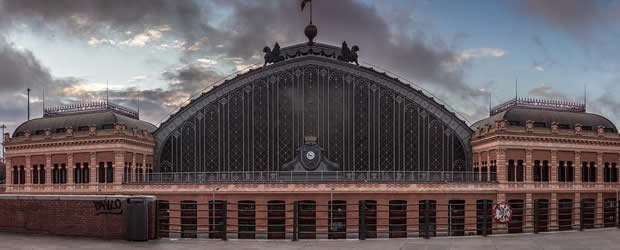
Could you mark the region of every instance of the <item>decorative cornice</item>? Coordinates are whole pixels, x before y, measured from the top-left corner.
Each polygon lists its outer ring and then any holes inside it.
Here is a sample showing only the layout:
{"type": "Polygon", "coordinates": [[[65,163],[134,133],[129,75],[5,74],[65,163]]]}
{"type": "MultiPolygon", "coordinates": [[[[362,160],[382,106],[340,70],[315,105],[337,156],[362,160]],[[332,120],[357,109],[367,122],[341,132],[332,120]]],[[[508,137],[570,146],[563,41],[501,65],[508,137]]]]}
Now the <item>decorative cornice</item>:
{"type": "Polygon", "coordinates": [[[31,141],[16,143],[12,143],[5,147],[7,152],[18,150],[31,149],[60,147],[64,146],[87,145],[95,144],[96,145],[118,143],[123,143],[125,144],[153,148],[155,144],[153,140],[144,140],[144,138],[134,138],[127,136],[120,136],[107,136],[79,138],[50,139],[35,142],[31,141]]]}

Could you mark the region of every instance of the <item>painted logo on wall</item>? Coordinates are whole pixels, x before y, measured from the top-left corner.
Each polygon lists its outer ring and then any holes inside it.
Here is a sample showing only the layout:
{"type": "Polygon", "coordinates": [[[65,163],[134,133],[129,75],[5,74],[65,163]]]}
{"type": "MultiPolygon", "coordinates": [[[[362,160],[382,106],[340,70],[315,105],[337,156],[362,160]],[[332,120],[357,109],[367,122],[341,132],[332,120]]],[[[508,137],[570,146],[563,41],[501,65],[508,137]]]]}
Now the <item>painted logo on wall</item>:
{"type": "Polygon", "coordinates": [[[493,211],[494,218],[497,223],[504,224],[508,223],[512,218],[513,212],[512,208],[507,202],[503,201],[499,202],[494,206],[493,211]]]}

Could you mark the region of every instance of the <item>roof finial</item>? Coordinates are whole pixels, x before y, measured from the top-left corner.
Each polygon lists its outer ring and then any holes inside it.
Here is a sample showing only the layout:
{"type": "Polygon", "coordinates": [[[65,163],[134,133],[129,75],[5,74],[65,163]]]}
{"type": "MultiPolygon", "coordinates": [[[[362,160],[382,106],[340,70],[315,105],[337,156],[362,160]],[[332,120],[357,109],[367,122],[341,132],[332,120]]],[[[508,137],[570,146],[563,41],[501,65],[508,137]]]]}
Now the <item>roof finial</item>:
{"type": "Polygon", "coordinates": [[[306,4],[306,3],[310,3],[310,24],[305,27],[304,32],[309,41],[308,43],[311,45],[313,44],[313,40],[316,36],[318,32],[318,30],[316,26],[312,24],[312,0],[302,0],[301,3],[301,9],[302,13],[304,8],[306,4]]]}
{"type": "Polygon", "coordinates": [[[587,93],[586,86],[584,83],[584,98],[583,96],[584,100],[584,104],[583,102],[584,109],[586,108],[587,98],[587,93]]]}

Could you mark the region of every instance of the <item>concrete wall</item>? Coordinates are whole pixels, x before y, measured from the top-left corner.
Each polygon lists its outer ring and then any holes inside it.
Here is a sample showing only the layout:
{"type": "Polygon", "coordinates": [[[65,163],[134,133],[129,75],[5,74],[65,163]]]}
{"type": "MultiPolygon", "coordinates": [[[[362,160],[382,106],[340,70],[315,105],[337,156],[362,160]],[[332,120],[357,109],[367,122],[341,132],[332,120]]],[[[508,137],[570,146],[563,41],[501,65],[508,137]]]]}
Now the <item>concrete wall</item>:
{"type": "MultiPolygon", "coordinates": [[[[127,239],[127,204],[126,200],[132,196],[77,195],[0,195],[0,231],[8,232],[41,233],[69,236],[81,236],[111,239],[127,239]]],[[[154,196],[139,196],[147,198],[149,202],[149,238],[154,238],[155,234],[154,211],[154,196]]]]}

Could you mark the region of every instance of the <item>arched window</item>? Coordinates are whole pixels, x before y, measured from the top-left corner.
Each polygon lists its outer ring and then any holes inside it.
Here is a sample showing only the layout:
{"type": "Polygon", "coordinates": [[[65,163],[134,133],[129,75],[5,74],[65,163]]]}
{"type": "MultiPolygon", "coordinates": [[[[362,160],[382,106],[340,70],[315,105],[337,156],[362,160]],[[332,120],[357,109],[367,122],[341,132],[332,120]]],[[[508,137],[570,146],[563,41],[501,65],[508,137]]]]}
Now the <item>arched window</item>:
{"type": "Polygon", "coordinates": [[[597,177],[596,168],[595,162],[590,162],[590,166],[589,181],[592,182],[596,182],[597,177]]]}
{"type": "Polygon", "coordinates": [[[58,163],[53,165],[52,176],[52,184],[59,184],[60,182],[60,171],[58,163]]]}
{"type": "Polygon", "coordinates": [[[515,164],[514,166],[515,161],[513,160],[509,160],[508,163],[508,170],[507,177],[509,182],[514,182],[515,180],[515,164]]]}
{"type": "Polygon", "coordinates": [[[286,216],[285,201],[275,200],[271,200],[273,201],[268,201],[268,212],[267,216],[268,222],[268,239],[285,239],[286,216]]]}
{"type": "Polygon", "coordinates": [[[496,160],[492,160],[491,163],[490,175],[491,181],[497,181],[497,171],[496,160]]]}
{"type": "Polygon", "coordinates": [[[588,182],[589,180],[589,172],[588,163],[584,161],[583,163],[582,161],[582,171],[581,169],[582,177],[582,182],[588,182]]]}
{"type": "Polygon", "coordinates": [[[106,182],[106,178],[105,163],[103,162],[99,162],[98,173],[98,182],[100,183],[104,183],[106,182]]]}
{"type": "Polygon", "coordinates": [[[509,200],[508,202],[511,207],[512,207],[513,211],[513,216],[511,220],[509,221],[508,226],[508,232],[511,233],[522,233],[523,231],[523,226],[524,204],[523,200],[518,200],[514,199],[516,200],[509,200]]]}
{"type": "Polygon", "coordinates": [[[39,164],[39,183],[41,184],[45,184],[46,180],[46,174],[45,165],[41,164],[40,166],[39,164]]]}
{"type": "Polygon", "coordinates": [[[82,181],[81,164],[79,163],[75,163],[75,166],[73,174],[74,182],[76,184],[82,183],[80,182],[82,181]]]}
{"type": "Polygon", "coordinates": [[[157,213],[159,214],[159,221],[155,223],[159,223],[159,237],[161,238],[165,238],[169,237],[170,223],[170,202],[167,200],[158,200],[159,205],[157,209],[157,213]]]}
{"type": "Polygon", "coordinates": [[[535,160],[534,163],[534,172],[533,170],[534,177],[534,181],[538,182],[542,181],[542,169],[540,160],[535,160]]]}
{"type": "Polygon", "coordinates": [[[474,163],[473,173],[473,177],[474,181],[479,181],[479,169],[480,171],[478,163],[474,163]]]}
{"type": "Polygon", "coordinates": [[[347,206],[346,201],[342,200],[333,200],[329,201],[328,212],[328,216],[329,220],[328,225],[329,227],[328,232],[329,232],[328,239],[346,239],[346,234],[347,206]]]}
{"type": "Polygon", "coordinates": [[[67,171],[65,163],[61,164],[60,172],[60,176],[59,180],[61,184],[66,184],[67,182],[67,171]]]}
{"type": "Polygon", "coordinates": [[[615,163],[611,163],[611,182],[618,182],[618,171],[617,164],[615,163]]]}
{"type": "Polygon", "coordinates": [[[38,172],[38,165],[34,164],[32,167],[32,184],[37,184],[39,183],[38,172]]]}
{"type": "Polygon", "coordinates": [[[615,226],[617,222],[616,217],[616,199],[614,198],[608,198],[604,200],[603,208],[604,226],[605,227],[613,227],[615,226]]]}
{"type": "Polygon", "coordinates": [[[226,206],[228,201],[222,200],[215,200],[214,202],[212,199],[209,203],[209,218],[208,216],[209,222],[209,238],[222,238],[225,231],[225,219],[227,215],[227,210],[226,206]]]}
{"type": "Polygon", "coordinates": [[[26,180],[25,171],[25,169],[23,165],[21,165],[19,170],[19,174],[20,178],[19,179],[19,184],[25,184],[26,180]]]}
{"type": "Polygon", "coordinates": [[[197,227],[198,221],[197,206],[197,202],[192,200],[184,200],[180,202],[181,210],[181,238],[197,238],[197,227]]]}
{"type": "Polygon", "coordinates": [[[256,205],[255,201],[246,200],[238,202],[238,239],[255,239],[256,223],[256,205]]]}
{"type": "Polygon", "coordinates": [[[107,162],[106,175],[106,183],[113,183],[114,181],[114,170],[112,162],[107,162]]]}
{"type": "Polygon", "coordinates": [[[517,162],[517,166],[516,181],[519,182],[523,182],[524,180],[524,169],[523,160],[518,160],[517,162]]]}
{"type": "Polygon", "coordinates": [[[19,184],[19,173],[18,166],[14,166],[13,168],[12,175],[13,184],[19,184]]]}
{"type": "Polygon", "coordinates": [[[429,237],[434,237],[436,234],[436,204],[437,204],[435,200],[420,200],[419,203],[419,227],[420,237],[425,237],[424,233],[427,232],[429,237]]]}
{"type": "Polygon", "coordinates": [[[407,200],[390,200],[389,203],[389,238],[399,238],[407,236],[407,200]]]}
{"type": "Polygon", "coordinates": [[[549,201],[545,199],[537,199],[539,200],[535,200],[534,204],[535,222],[535,226],[539,233],[540,232],[545,232],[548,230],[549,214],[549,201]]]}
{"type": "Polygon", "coordinates": [[[558,182],[566,182],[566,172],[567,174],[565,163],[564,161],[559,161],[558,164],[558,182]]]}
{"type": "Polygon", "coordinates": [[[304,200],[298,202],[298,234],[300,239],[316,239],[316,202],[312,200],[304,200]]]}
{"type": "Polygon", "coordinates": [[[449,224],[449,234],[452,236],[465,236],[465,200],[449,200],[449,217],[450,215],[449,224]]]}
{"type": "Polygon", "coordinates": [[[558,203],[558,220],[559,230],[563,231],[566,230],[571,230],[572,228],[573,216],[572,218],[573,210],[573,201],[570,199],[561,199],[558,203]]]}
{"type": "Polygon", "coordinates": [[[129,172],[127,171],[130,171],[128,167],[128,162],[125,162],[124,168],[123,171],[123,182],[126,183],[130,182],[129,176],[129,172]]]}
{"type": "Polygon", "coordinates": [[[571,161],[567,161],[566,179],[567,182],[573,182],[574,178],[574,171],[573,162],[571,161]]]}
{"type": "Polygon", "coordinates": [[[583,217],[582,219],[583,223],[583,228],[594,228],[595,221],[596,207],[596,203],[594,199],[582,199],[581,204],[581,213],[583,217]]]}
{"type": "Polygon", "coordinates": [[[360,226],[362,222],[361,219],[362,215],[365,219],[366,231],[366,238],[377,238],[377,202],[374,200],[364,200],[359,202],[360,206],[359,211],[361,212],[360,217],[360,226]]]}
{"type": "Polygon", "coordinates": [[[480,173],[481,171],[481,181],[483,182],[487,182],[488,178],[487,176],[488,172],[487,161],[485,161],[482,163],[482,167],[480,173]]]}
{"type": "Polygon", "coordinates": [[[486,220],[486,234],[492,234],[493,213],[492,209],[493,205],[493,200],[476,200],[476,227],[477,235],[483,235],[485,230],[485,218],[486,220]]]}
{"type": "Polygon", "coordinates": [[[542,170],[542,179],[541,181],[545,182],[549,182],[549,168],[548,161],[546,160],[543,161],[542,170]]]}
{"type": "Polygon", "coordinates": [[[89,174],[90,176],[89,166],[87,162],[83,163],[82,172],[82,178],[81,183],[89,183],[89,174]]]}
{"type": "Polygon", "coordinates": [[[611,182],[611,171],[610,164],[609,162],[605,162],[604,165],[604,182],[611,182]]]}

